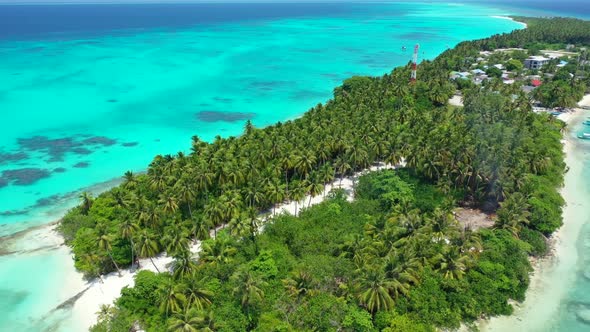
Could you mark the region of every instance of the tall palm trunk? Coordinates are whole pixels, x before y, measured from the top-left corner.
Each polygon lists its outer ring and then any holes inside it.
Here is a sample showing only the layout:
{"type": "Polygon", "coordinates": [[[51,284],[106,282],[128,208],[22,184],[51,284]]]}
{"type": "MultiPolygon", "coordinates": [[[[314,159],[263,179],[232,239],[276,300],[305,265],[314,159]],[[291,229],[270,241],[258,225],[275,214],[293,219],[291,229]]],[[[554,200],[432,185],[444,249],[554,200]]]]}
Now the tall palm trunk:
{"type": "Polygon", "coordinates": [[[115,266],[117,270],[119,277],[122,277],[121,272],[118,266],[113,257],[111,252],[109,250],[108,254],[112,262],[115,266]]]}
{"type": "Polygon", "coordinates": [[[131,265],[133,268],[134,262],[135,264],[134,257],[134,244],[132,238],[128,239],[130,240],[131,246],[131,265]]]}
{"type": "Polygon", "coordinates": [[[295,200],[295,217],[297,217],[298,213],[298,202],[299,201],[295,200]]]}
{"type": "Polygon", "coordinates": [[[192,215],[192,211],[190,205],[189,201],[188,203],[187,201],[187,205],[189,213],[190,218],[191,220],[193,216],[192,215]]]}
{"type": "Polygon", "coordinates": [[[152,257],[149,257],[150,260],[154,267],[157,271],[159,274],[160,272],[160,271],[154,262],[152,257]]]}
{"type": "Polygon", "coordinates": [[[285,170],[285,174],[286,190],[286,191],[288,197],[289,187],[288,174],[288,170],[285,170]]]}

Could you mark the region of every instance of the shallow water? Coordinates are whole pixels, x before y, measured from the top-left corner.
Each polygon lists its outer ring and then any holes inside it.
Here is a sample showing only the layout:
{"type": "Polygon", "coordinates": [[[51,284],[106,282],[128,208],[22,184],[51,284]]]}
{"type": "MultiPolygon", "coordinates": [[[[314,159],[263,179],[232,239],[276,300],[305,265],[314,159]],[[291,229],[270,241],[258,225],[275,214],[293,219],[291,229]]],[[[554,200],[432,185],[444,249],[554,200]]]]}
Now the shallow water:
{"type": "MultiPolygon", "coordinates": [[[[584,209],[577,217],[579,222],[583,223],[576,242],[577,258],[576,268],[571,272],[573,276],[571,284],[565,285],[568,289],[565,298],[561,301],[558,314],[548,326],[546,331],[590,331],[590,214],[590,210],[584,209]]],[[[580,185],[586,188],[579,193],[586,195],[580,199],[586,207],[590,201],[590,141],[577,140],[577,145],[576,152],[583,164],[582,176],[580,185]]],[[[590,131],[590,126],[579,124],[574,127],[573,134],[590,131]]],[[[590,111],[585,113],[590,116],[590,111]]]]}
{"type": "Polygon", "coordinates": [[[298,116],[310,107],[329,98],[333,88],[345,78],[355,74],[380,75],[410,60],[411,54],[400,49],[405,45],[421,44],[421,58],[431,58],[462,40],[479,38],[521,27],[518,23],[486,17],[491,11],[480,7],[437,5],[383,5],[365,6],[341,4],[336,14],[297,18],[248,20],[214,23],[187,28],[168,28],[112,32],[99,35],[69,34],[67,38],[0,42],[0,105],[3,120],[0,124],[0,226],[0,235],[13,232],[24,221],[46,222],[46,214],[64,194],[120,176],[127,170],[141,171],[155,154],[174,154],[180,149],[189,149],[192,134],[210,141],[216,135],[239,135],[245,121],[250,118],[259,127],[298,116]]]}
{"type": "MultiPolygon", "coordinates": [[[[246,15],[204,24],[136,27],[130,30],[93,29],[48,35],[36,40],[29,35],[0,42],[0,174],[0,235],[57,219],[76,202],[77,191],[91,186],[97,192],[109,186],[127,170],[142,171],[156,153],[166,154],[189,148],[192,134],[210,141],[216,135],[239,135],[246,119],[252,119],[255,125],[262,126],[297,117],[310,107],[329,98],[333,88],[345,78],[355,74],[380,75],[410,61],[411,55],[400,47],[421,43],[420,59],[432,58],[461,41],[484,37],[522,27],[517,23],[488,16],[507,14],[506,11],[482,7],[439,4],[338,4],[339,7],[305,9],[296,16],[284,14],[252,19],[246,15]]],[[[70,331],[67,311],[50,311],[67,298],[68,286],[64,281],[74,270],[66,249],[61,248],[0,256],[0,331],[70,331]]]]}

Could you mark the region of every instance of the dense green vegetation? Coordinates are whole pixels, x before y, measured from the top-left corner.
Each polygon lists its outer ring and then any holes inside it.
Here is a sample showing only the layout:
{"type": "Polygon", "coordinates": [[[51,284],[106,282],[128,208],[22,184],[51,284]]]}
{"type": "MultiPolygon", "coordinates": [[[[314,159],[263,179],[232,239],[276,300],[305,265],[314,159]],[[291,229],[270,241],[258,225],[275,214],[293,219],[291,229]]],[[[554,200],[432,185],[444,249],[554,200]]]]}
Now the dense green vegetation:
{"type": "Polygon", "coordinates": [[[563,181],[564,163],[560,141],[562,124],[549,116],[533,113],[527,96],[504,84],[468,85],[463,90],[465,108],[446,106],[456,87],[448,80],[450,70],[459,70],[472,53],[493,41],[499,46],[531,42],[574,42],[580,37],[578,20],[560,20],[559,36],[555,38],[552,20],[538,19],[547,24],[532,24],[530,29],[481,41],[461,43],[458,47],[419,65],[421,81],[408,85],[409,65],[380,78],[353,77],[334,90],[334,99],[313,108],[301,118],[261,129],[246,122],[243,135],[206,143],[193,136],[191,153],[156,157],[144,175],[126,174],[124,184],[95,198],[83,194],[82,203],[65,217],[60,227],[75,255],[76,267],[91,277],[129,265],[138,257],[153,257],[163,251],[175,259],[170,271],[158,274],[144,271],[137,274],[135,288],[125,289],[113,308],[104,308],[95,331],[126,331],[136,322],[149,331],[409,331],[433,331],[434,327],[450,327],[488,315],[510,314],[508,299],[522,300],[528,283],[528,254],[541,255],[547,250],[543,239],[561,225],[562,199],[557,190],[563,181]],[[404,170],[374,172],[359,179],[354,203],[345,202],[342,191],[332,192],[328,201],[306,209],[305,195],[325,195],[324,184],[379,162],[397,164],[404,158],[407,164],[404,170]],[[495,228],[476,232],[459,226],[452,213],[458,203],[497,213],[495,228]],[[258,214],[287,199],[299,201],[300,215],[274,217],[260,234],[258,214]],[[203,240],[198,259],[192,256],[187,247],[195,239],[203,240]]]}

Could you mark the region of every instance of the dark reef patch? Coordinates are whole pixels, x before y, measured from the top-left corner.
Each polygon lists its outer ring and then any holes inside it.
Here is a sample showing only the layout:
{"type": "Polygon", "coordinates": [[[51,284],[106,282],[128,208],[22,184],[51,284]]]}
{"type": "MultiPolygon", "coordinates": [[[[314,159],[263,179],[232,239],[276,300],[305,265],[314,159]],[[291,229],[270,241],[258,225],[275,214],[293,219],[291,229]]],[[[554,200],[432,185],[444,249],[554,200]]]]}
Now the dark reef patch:
{"type": "Polygon", "coordinates": [[[2,188],[8,185],[8,181],[3,178],[0,178],[0,188],[2,188]]]}
{"type": "Polygon", "coordinates": [[[107,102],[111,103],[115,103],[119,101],[116,99],[108,99],[107,102]]]}
{"type": "Polygon", "coordinates": [[[60,201],[63,197],[59,195],[54,195],[50,196],[38,199],[34,205],[33,204],[33,208],[36,208],[50,206],[54,205],[60,201]]]}
{"type": "Polygon", "coordinates": [[[243,112],[232,112],[210,111],[202,111],[196,114],[197,118],[201,121],[208,122],[215,122],[219,121],[226,122],[233,122],[242,121],[254,118],[256,115],[255,113],[243,112]]]}
{"type": "Polygon", "coordinates": [[[13,216],[24,215],[30,212],[29,210],[24,209],[22,210],[14,210],[0,211],[0,216],[3,216],[8,217],[13,216]]]}
{"type": "Polygon", "coordinates": [[[45,169],[33,168],[22,168],[24,169],[7,170],[3,171],[1,179],[9,183],[20,186],[25,186],[30,185],[42,179],[50,176],[51,172],[45,169]]]}
{"type": "Polygon", "coordinates": [[[74,147],[79,145],[71,138],[50,139],[44,136],[35,136],[30,138],[19,138],[18,141],[19,145],[24,149],[32,151],[45,151],[50,158],[49,162],[63,161],[63,156],[74,147]]]}
{"type": "Polygon", "coordinates": [[[281,87],[286,87],[291,85],[294,83],[287,81],[257,81],[255,82],[249,83],[250,87],[260,90],[265,91],[271,91],[276,88],[281,87]]]}
{"type": "Polygon", "coordinates": [[[139,142],[128,142],[120,144],[124,147],[133,147],[139,145],[139,142]]]}
{"type": "Polygon", "coordinates": [[[325,95],[317,91],[305,90],[300,90],[292,93],[289,97],[292,100],[299,100],[324,98],[326,96],[325,95]]]}
{"type": "Polygon", "coordinates": [[[26,153],[22,152],[19,152],[15,153],[0,153],[0,164],[19,161],[27,159],[29,157],[26,153]]]}
{"type": "Polygon", "coordinates": [[[7,289],[0,289],[0,296],[3,300],[3,305],[6,308],[16,307],[21,304],[25,302],[28,297],[29,297],[30,293],[25,291],[19,291],[7,289]]]}
{"type": "Polygon", "coordinates": [[[86,168],[90,166],[90,163],[88,162],[80,162],[72,166],[75,168],[86,168]]]}
{"type": "Polygon", "coordinates": [[[94,136],[96,137],[91,137],[86,139],[82,141],[83,144],[92,145],[96,145],[111,146],[117,143],[117,141],[104,136],[94,136]]]}
{"type": "Polygon", "coordinates": [[[92,153],[92,151],[86,148],[80,147],[76,148],[74,148],[70,151],[72,152],[79,155],[88,155],[92,153]]]}
{"type": "Polygon", "coordinates": [[[66,172],[66,168],[60,167],[55,169],[52,171],[55,173],[62,173],[66,172]]]}
{"type": "Polygon", "coordinates": [[[110,146],[114,145],[118,141],[102,136],[91,136],[81,141],[78,140],[74,137],[68,137],[53,139],[51,139],[45,136],[34,136],[29,138],[18,138],[18,143],[22,149],[31,151],[44,152],[49,157],[48,162],[54,162],[63,161],[65,153],[74,153],[80,155],[87,155],[93,152],[85,146],[110,146]]]}

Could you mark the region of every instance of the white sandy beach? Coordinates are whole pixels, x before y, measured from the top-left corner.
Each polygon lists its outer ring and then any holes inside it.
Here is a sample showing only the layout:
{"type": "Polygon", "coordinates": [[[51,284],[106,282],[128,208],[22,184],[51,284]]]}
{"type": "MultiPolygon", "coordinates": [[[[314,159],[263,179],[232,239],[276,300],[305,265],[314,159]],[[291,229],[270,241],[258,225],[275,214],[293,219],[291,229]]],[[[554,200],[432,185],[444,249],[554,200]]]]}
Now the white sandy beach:
{"type": "MultiPolygon", "coordinates": [[[[73,303],[66,325],[62,326],[68,330],[77,331],[86,331],[96,323],[96,315],[102,304],[112,304],[119,296],[122,289],[127,286],[133,286],[135,273],[127,269],[122,270],[121,278],[115,271],[99,279],[88,282],[83,279],[83,275],[75,270],[71,261],[69,261],[68,280],[64,282],[63,297],[64,301],[75,296],[81,292],[85,292],[73,303]]],[[[293,215],[298,211],[305,207],[318,204],[324,201],[324,194],[312,198],[308,196],[296,204],[293,200],[276,206],[275,214],[288,213],[293,215]]],[[[341,186],[346,192],[349,200],[353,200],[353,182],[363,173],[377,170],[377,166],[372,168],[343,179],[341,186]]],[[[168,264],[172,262],[172,258],[163,254],[153,259],[160,271],[166,271],[168,264]]],[[[157,271],[149,259],[140,260],[141,270],[157,271]]],[[[340,180],[336,180],[326,186],[326,194],[335,188],[340,188],[340,180]]],[[[192,253],[198,254],[201,242],[197,241],[191,248],[192,253]]],[[[391,165],[380,166],[380,169],[392,169],[391,165]]]]}
{"type": "MultiPolygon", "coordinates": [[[[533,264],[534,272],[531,277],[530,285],[523,303],[515,305],[515,313],[511,316],[501,316],[480,322],[479,327],[481,331],[489,332],[534,331],[551,331],[551,325],[558,318],[561,302],[566,296],[575,277],[578,266],[578,255],[577,246],[580,230],[588,220],[587,214],[590,209],[590,193],[581,180],[583,168],[583,160],[580,155],[576,153],[576,139],[569,135],[563,140],[566,157],[566,162],[569,169],[565,176],[565,184],[562,190],[562,195],[566,202],[563,214],[564,225],[553,235],[551,240],[553,247],[550,256],[537,261],[533,264]]],[[[559,118],[570,125],[579,122],[587,112],[577,108],[574,113],[562,114],[559,118]]],[[[590,106],[590,95],[586,95],[579,105],[584,106],[590,106]]]]}
{"type": "Polygon", "coordinates": [[[528,28],[526,23],[516,21],[512,18],[508,16],[493,15],[495,16],[491,16],[491,17],[499,19],[503,19],[513,21],[517,23],[522,25],[522,29],[528,28]]]}

